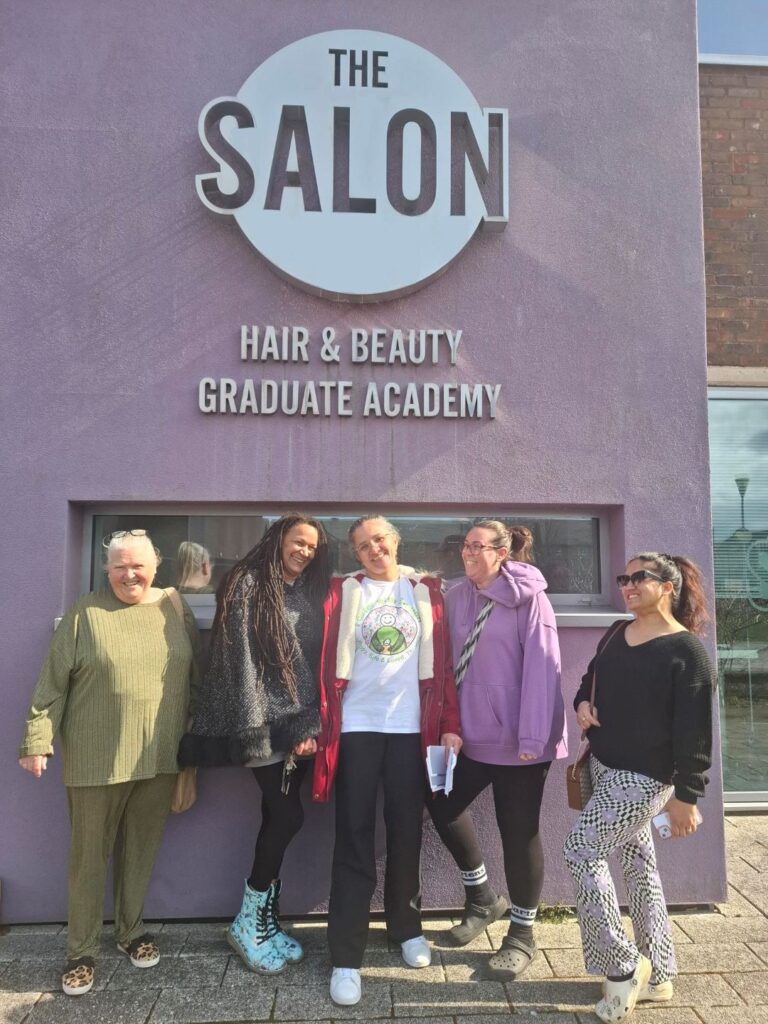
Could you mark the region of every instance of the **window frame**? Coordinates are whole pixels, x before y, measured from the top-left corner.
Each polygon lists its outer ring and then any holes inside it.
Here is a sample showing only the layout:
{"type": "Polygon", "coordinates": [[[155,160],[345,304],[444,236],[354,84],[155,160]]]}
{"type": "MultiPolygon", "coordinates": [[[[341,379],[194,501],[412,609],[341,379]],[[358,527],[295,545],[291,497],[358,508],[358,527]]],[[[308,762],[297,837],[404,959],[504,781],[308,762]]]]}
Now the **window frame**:
{"type": "MultiPolygon", "coordinates": [[[[768,776],[766,780],[766,788],[762,790],[725,790],[725,777],[723,777],[723,802],[727,809],[735,811],[752,811],[768,809],[768,776]]],[[[748,400],[768,402],[768,388],[751,385],[743,386],[722,386],[712,385],[707,388],[708,407],[711,401],[748,400]]],[[[720,704],[720,720],[721,742],[726,740],[723,728],[726,718],[724,702],[724,687],[718,685],[718,697],[720,704]]],[[[720,648],[718,644],[717,653],[717,671],[720,678],[720,648]]],[[[708,408],[708,424],[711,437],[711,428],[708,408]]],[[[711,464],[710,466],[710,490],[712,485],[711,464]]],[[[717,623],[715,618],[715,631],[717,628],[717,623]]]]}
{"type": "MultiPolygon", "coordinates": [[[[631,617],[611,603],[615,597],[610,586],[610,538],[608,512],[592,506],[564,511],[547,506],[523,508],[498,506],[492,509],[473,507],[454,507],[431,511],[411,506],[380,504],[373,509],[394,519],[409,518],[441,520],[470,519],[496,515],[506,520],[534,518],[597,520],[598,566],[600,577],[600,592],[592,594],[560,594],[547,592],[556,614],[558,626],[604,627],[623,617],[631,617]]],[[[270,502],[258,503],[163,504],[147,502],[138,504],[110,502],[83,505],[83,533],[80,593],[87,593],[91,588],[91,557],[94,523],[94,517],[104,515],[157,516],[278,516],[298,506],[321,519],[335,517],[354,519],[370,508],[366,505],[348,509],[338,504],[309,506],[305,503],[279,504],[270,502]]],[[[215,611],[215,594],[184,594],[185,599],[193,610],[199,629],[210,629],[215,611]]]]}

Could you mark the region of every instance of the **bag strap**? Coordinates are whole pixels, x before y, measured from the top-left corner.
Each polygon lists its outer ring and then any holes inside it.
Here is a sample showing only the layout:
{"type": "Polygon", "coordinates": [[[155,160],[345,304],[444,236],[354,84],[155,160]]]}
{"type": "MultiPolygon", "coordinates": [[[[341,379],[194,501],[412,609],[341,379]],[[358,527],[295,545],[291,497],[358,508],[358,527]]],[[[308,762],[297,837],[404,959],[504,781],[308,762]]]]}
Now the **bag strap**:
{"type": "MultiPolygon", "coordinates": [[[[614,626],[604,643],[598,649],[595,659],[590,698],[590,713],[593,713],[596,693],[597,675],[597,667],[598,661],[614,637],[625,624],[625,620],[619,620],[614,626]]],[[[582,729],[581,737],[583,741],[586,737],[586,730],[582,729]]]]}
{"type": "Polygon", "coordinates": [[[481,632],[495,605],[494,600],[486,599],[485,603],[478,614],[472,627],[465,641],[456,666],[454,670],[455,681],[457,692],[461,685],[478,642],[481,632]]]}
{"type": "Polygon", "coordinates": [[[164,588],[164,593],[168,596],[179,619],[183,626],[185,623],[185,616],[181,597],[177,589],[173,587],[164,588]]]}

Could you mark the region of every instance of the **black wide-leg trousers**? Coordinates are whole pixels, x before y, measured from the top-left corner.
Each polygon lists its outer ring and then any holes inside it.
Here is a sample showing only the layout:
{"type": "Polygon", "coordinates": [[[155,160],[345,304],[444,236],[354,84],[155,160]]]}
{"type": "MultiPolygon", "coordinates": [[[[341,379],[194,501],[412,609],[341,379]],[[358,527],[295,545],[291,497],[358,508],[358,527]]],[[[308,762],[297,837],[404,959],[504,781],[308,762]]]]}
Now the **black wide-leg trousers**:
{"type": "Polygon", "coordinates": [[[336,785],[336,828],[328,922],[328,939],[333,967],[360,968],[367,943],[371,899],[376,887],[375,827],[378,785],[382,783],[386,834],[386,866],[384,886],[384,903],[388,937],[401,943],[422,933],[420,909],[420,857],[424,803],[425,771],[422,761],[420,734],[399,734],[352,732],[341,735],[336,785]]]}

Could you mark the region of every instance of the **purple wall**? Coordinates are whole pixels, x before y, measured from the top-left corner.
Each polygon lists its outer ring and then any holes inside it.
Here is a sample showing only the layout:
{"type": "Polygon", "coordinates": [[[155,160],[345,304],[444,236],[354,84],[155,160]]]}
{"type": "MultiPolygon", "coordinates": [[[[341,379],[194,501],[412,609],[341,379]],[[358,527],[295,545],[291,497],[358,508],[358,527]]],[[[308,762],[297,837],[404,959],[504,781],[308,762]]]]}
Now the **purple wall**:
{"type": "MultiPolygon", "coordinates": [[[[624,552],[651,547],[690,552],[711,574],[705,387],[704,311],[694,0],[477,1],[379,0],[352,5],[332,0],[194,0],[173,4],[41,0],[7,9],[0,46],[0,87],[7,115],[2,133],[2,318],[5,358],[2,380],[4,526],[0,745],[5,752],[0,801],[0,868],[4,921],[64,919],[67,823],[58,762],[39,783],[13,764],[25,709],[55,616],[76,596],[80,582],[82,513],[89,503],[274,503],[437,508],[462,504],[612,509],[612,574],[623,565],[624,552]],[[194,176],[211,168],[196,136],[199,111],[214,96],[234,94],[260,61],[298,37],[341,26],[389,31],[426,47],[459,73],[481,105],[509,107],[510,223],[504,233],[477,237],[444,276],[405,299],[359,308],[312,298],[274,276],[234,225],[204,210],[195,193],[194,176]],[[327,326],[441,327],[465,330],[458,376],[446,366],[415,374],[418,379],[503,381],[499,417],[493,422],[205,417],[195,405],[198,378],[249,375],[238,357],[240,323],[327,326]]],[[[257,794],[245,772],[223,771],[203,776],[198,807],[169,826],[149,900],[149,915],[195,917],[230,913],[250,862],[257,794]]],[[[699,835],[660,852],[669,901],[719,901],[726,888],[717,772],[699,835]]],[[[301,913],[322,906],[327,894],[332,818],[329,808],[308,805],[308,825],[288,855],[285,910],[301,913]]],[[[548,855],[547,903],[571,898],[559,850],[568,825],[561,764],[552,772],[543,815],[548,855]]],[[[425,881],[430,905],[456,904],[459,892],[442,850],[430,840],[425,849],[425,881]]],[[[568,628],[561,633],[568,694],[572,694],[601,630],[568,628]]],[[[349,368],[350,379],[409,380],[413,369],[349,368]]],[[[499,885],[499,854],[486,808],[479,817],[499,885]]],[[[290,376],[322,377],[320,361],[290,376]]]]}

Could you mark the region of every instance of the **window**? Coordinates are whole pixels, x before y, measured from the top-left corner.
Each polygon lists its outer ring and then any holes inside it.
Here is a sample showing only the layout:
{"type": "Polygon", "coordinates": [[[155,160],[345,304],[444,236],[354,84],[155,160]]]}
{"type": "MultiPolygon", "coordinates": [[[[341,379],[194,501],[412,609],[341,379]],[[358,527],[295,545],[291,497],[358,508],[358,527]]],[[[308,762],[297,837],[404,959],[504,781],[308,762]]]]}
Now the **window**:
{"type": "MultiPolygon", "coordinates": [[[[205,515],[161,514],[151,510],[144,514],[133,512],[94,513],[88,520],[91,556],[86,587],[92,589],[102,585],[103,542],[115,530],[145,528],[164,557],[156,580],[160,586],[181,585],[192,607],[213,607],[215,589],[228,570],[258,542],[268,525],[279,517],[279,512],[252,514],[214,512],[205,515]],[[191,588],[184,587],[180,575],[185,555],[207,558],[211,575],[197,575],[191,588]]],[[[596,514],[520,514],[506,512],[493,514],[506,522],[528,526],[534,535],[534,560],[549,582],[549,596],[557,606],[591,605],[606,607],[611,603],[603,590],[602,556],[608,544],[601,543],[602,521],[596,514]]],[[[401,533],[400,562],[437,573],[449,580],[462,577],[461,542],[475,520],[489,515],[406,515],[387,514],[401,533]]],[[[330,537],[333,569],[341,573],[353,571],[358,565],[347,544],[347,530],[360,513],[345,512],[339,515],[318,514],[330,537]]]]}
{"type": "Polygon", "coordinates": [[[768,390],[724,390],[710,392],[710,436],[716,617],[722,730],[724,786],[730,802],[768,802],[768,390]]]}

